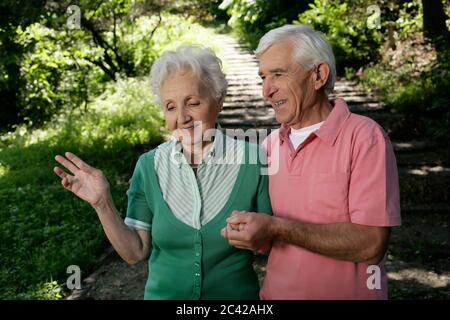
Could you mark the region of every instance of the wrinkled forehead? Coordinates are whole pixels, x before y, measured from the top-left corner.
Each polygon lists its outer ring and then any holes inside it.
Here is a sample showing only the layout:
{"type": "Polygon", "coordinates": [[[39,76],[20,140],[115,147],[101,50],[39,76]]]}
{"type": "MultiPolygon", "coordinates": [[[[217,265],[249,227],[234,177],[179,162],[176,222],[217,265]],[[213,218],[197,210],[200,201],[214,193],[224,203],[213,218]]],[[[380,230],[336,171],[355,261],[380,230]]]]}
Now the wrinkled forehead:
{"type": "Polygon", "coordinates": [[[295,61],[295,46],[293,42],[289,40],[285,40],[274,44],[269,47],[262,53],[258,56],[259,72],[264,73],[268,72],[274,69],[286,69],[290,67],[295,61]]]}
{"type": "Polygon", "coordinates": [[[190,68],[186,67],[187,68],[175,69],[171,70],[168,74],[164,81],[162,82],[160,91],[163,100],[169,99],[175,96],[184,96],[193,95],[205,97],[208,96],[208,91],[206,86],[196,74],[190,68]]]}

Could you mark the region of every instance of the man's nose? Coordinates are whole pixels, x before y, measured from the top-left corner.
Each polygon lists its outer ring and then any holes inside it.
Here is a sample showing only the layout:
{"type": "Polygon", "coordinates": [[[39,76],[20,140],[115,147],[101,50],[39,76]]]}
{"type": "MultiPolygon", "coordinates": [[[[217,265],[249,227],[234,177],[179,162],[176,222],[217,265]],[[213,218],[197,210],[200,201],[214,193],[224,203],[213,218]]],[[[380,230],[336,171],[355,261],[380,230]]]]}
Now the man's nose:
{"type": "Polygon", "coordinates": [[[263,96],[266,98],[271,98],[276,91],[277,91],[276,87],[273,82],[267,79],[265,79],[263,83],[263,96]]]}

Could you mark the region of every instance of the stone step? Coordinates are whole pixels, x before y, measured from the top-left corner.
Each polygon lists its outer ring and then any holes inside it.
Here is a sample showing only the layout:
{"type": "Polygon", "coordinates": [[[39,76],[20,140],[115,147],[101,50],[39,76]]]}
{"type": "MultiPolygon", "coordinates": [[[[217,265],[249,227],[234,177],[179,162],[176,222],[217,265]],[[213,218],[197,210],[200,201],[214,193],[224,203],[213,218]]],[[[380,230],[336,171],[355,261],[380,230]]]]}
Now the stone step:
{"type": "MultiPolygon", "coordinates": [[[[262,106],[270,106],[270,104],[257,96],[253,96],[248,95],[244,96],[235,95],[231,95],[226,97],[224,104],[224,108],[241,109],[243,113],[248,108],[252,108],[262,106]]],[[[370,112],[380,110],[384,108],[383,104],[379,102],[350,102],[348,105],[351,111],[357,113],[363,114],[365,112],[370,112]]]]}
{"type": "Polygon", "coordinates": [[[257,107],[266,107],[270,106],[269,104],[262,100],[258,99],[258,101],[246,102],[241,102],[238,104],[237,104],[233,102],[227,102],[227,99],[226,99],[223,106],[224,106],[224,108],[242,109],[242,111],[247,111],[245,110],[257,107]]]}
{"type": "MultiPolygon", "coordinates": [[[[398,151],[399,152],[408,154],[415,153],[415,156],[420,156],[417,152],[425,152],[434,151],[438,153],[434,156],[437,156],[441,157],[441,160],[446,162],[450,161],[450,151],[446,148],[444,144],[435,141],[421,140],[413,140],[411,141],[394,141],[393,143],[398,151]]],[[[430,157],[430,154],[426,155],[430,157]]]]}
{"type": "Polygon", "coordinates": [[[262,95],[262,90],[258,88],[252,88],[234,87],[229,87],[227,91],[227,97],[244,96],[249,96],[249,95],[258,97],[259,99],[263,100],[262,95]]]}

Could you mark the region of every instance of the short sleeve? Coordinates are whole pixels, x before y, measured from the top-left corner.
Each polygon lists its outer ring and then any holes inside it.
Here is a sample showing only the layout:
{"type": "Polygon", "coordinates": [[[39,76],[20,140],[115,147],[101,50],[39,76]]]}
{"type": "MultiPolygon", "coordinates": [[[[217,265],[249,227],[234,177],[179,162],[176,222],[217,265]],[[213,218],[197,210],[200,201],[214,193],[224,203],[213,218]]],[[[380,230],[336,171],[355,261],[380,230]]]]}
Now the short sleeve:
{"type": "Polygon", "coordinates": [[[149,163],[146,159],[145,154],[138,159],[131,181],[130,187],[128,191],[128,199],[127,214],[125,220],[125,224],[134,229],[147,230],[148,232],[151,228],[153,215],[147,202],[145,192],[149,192],[149,187],[147,182],[146,184],[145,173],[145,165],[149,165],[149,163]]]}
{"type": "Polygon", "coordinates": [[[401,224],[398,176],[396,161],[392,145],[388,137],[381,129],[377,127],[370,136],[360,141],[356,141],[354,146],[351,165],[351,172],[349,186],[349,208],[350,218],[353,223],[372,226],[397,226],[401,224]]]}

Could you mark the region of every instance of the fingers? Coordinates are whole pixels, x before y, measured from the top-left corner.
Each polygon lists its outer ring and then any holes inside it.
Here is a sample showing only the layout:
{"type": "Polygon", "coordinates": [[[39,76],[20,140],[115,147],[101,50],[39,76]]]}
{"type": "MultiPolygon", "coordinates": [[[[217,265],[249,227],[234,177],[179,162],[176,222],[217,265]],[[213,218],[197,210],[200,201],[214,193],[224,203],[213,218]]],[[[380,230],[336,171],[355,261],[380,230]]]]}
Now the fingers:
{"type": "Polygon", "coordinates": [[[63,178],[61,181],[62,186],[65,188],[70,190],[71,184],[68,178],[63,178]]]}
{"type": "Polygon", "coordinates": [[[61,179],[64,179],[67,175],[67,173],[66,173],[61,169],[58,167],[54,167],[53,172],[54,170],[54,173],[58,175],[61,179]]]}
{"type": "Polygon", "coordinates": [[[63,187],[71,191],[72,191],[72,186],[74,179],[74,177],[70,175],[64,173],[65,176],[62,178],[61,183],[63,187]]]}
{"type": "Polygon", "coordinates": [[[246,240],[246,236],[244,232],[240,231],[237,228],[236,230],[231,228],[232,227],[227,227],[227,238],[230,239],[236,240],[238,241],[242,241],[246,240]]]}
{"type": "Polygon", "coordinates": [[[236,224],[232,223],[228,223],[228,224],[231,228],[232,230],[241,231],[244,229],[244,224],[242,223],[236,224]]]}
{"type": "Polygon", "coordinates": [[[244,231],[244,225],[242,224],[236,225],[232,225],[228,223],[226,227],[221,230],[221,235],[230,240],[242,241],[246,241],[247,236],[245,232],[244,231]]]}
{"type": "Polygon", "coordinates": [[[66,152],[65,155],[68,159],[74,163],[77,167],[83,170],[88,172],[92,172],[93,168],[86,163],[74,154],[70,152],[66,152]]]}
{"type": "Polygon", "coordinates": [[[248,222],[249,216],[246,211],[233,211],[231,216],[228,219],[227,217],[227,222],[231,224],[235,224],[236,225],[244,223],[244,224],[248,222]]]}
{"type": "Polygon", "coordinates": [[[228,225],[221,230],[221,235],[225,238],[227,238],[230,245],[240,249],[250,250],[252,251],[253,249],[251,245],[246,241],[244,232],[242,232],[242,230],[237,229],[233,229],[230,224],[226,224],[228,225]]]}
{"type": "Polygon", "coordinates": [[[70,175],[69,175],[61,169],[57,167],[56,166],[53,170],[61,179],[61,183],[63,186],[65,188],[70,190],[71,189],[71,185],[74,177],[70,175]]]}
{"type": "Polygon", "coordinates": [[[75,166],[71,161],[69,161],[65,158],[59,155],[58,154],[55,158],[55,160],[63,166],[74,174],[79,170],[79,167],[75,166]]]}
{"type": "Polygon", "coordinates": [[[223,229],[222,227],[220,234],[221,232],[221,234],[224,238],[228,238],[227,232],[227,228],[225,226],[223,229]]]}

